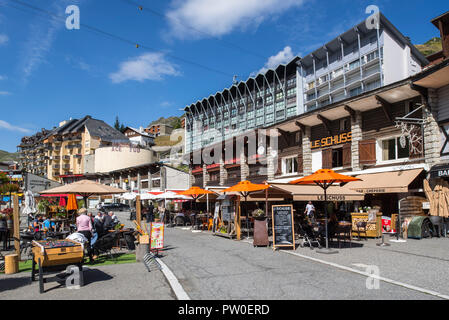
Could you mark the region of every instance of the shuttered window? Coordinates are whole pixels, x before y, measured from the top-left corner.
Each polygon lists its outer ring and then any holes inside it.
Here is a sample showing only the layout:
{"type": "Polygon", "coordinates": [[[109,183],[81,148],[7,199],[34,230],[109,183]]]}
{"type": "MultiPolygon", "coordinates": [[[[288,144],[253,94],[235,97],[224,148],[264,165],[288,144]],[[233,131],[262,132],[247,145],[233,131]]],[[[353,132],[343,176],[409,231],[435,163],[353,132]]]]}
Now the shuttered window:
{"type": "Polygon", "coordinates": [[[352,166],[352,156],[351,145],[350,143],[343,145],[343,168],[351,168],[352,166]]]}
{"type": "Polygon", "coordinates": [[[333,149],[327,149],[322,151],[322,168],[325,169],[332,169],[333,151],[333,149]]]}
{"type": "Polygon", "coordinates": [[[360,141],[359,144],[359,153],[360,165],[375,165],[376,163],[376,140],[372,139],[374,140],[368,140],[360,141]]]}

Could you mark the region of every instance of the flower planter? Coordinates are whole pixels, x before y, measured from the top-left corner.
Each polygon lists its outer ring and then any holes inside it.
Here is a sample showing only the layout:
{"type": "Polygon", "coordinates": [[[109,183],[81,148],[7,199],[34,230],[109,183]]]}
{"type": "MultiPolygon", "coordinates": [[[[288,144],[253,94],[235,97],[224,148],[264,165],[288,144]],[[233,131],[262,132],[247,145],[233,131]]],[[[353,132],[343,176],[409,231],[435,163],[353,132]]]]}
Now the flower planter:
{"type": "Polygon", "coordinates": [[[262,220],[258,219],[254,219],[254,238],[253,243],[254,247],[259,246],[269,246],[268,232],[267,225],[267,219],[262,220]]]}

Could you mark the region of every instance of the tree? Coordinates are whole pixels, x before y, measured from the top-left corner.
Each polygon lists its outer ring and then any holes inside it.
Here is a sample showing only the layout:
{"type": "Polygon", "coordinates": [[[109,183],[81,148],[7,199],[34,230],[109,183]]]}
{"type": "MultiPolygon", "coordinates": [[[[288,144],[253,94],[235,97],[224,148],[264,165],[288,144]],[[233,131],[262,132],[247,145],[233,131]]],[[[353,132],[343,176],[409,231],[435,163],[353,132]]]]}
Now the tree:
{"type": "Polygon", "coordinates": [[[114,128],[122,133],[124,133],[126,129],[126,127],[122,122],[121,124],[117,115],[116,118],[114,125],[114,128]]]}
{"type": "Polygon", "coordinates": [[[118,116],[116,116],[116,121],[115,119],[114,127],[115,129],[120,131],[120,124],[118,116]]]}

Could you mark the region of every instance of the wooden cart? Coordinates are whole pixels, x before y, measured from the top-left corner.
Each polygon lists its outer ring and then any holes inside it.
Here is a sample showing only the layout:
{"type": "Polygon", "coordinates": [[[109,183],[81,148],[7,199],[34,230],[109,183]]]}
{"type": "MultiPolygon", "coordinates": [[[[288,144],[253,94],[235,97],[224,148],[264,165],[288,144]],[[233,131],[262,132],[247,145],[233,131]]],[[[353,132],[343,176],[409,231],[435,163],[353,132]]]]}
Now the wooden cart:
{"type": "Polygon", "coordinates": [[[82,268],[84,257],[84,246],[77,242],[65,239],[67,240],[33,241],[32,244],[33,245],[32,252],[32,269],[31,280],[35,282],[36,269],[36,265],[38,266],[39,280],[39,285],[40,293],[44,293],[44,283],[59,281],[62,279],[58,277],[48,278],[44,278],[44,272],[50,272],[50,269],[59,267],[58,270],[65,266],[74,265],[78,266],[80,273],[80,284],[82,287],[82,268]]]}

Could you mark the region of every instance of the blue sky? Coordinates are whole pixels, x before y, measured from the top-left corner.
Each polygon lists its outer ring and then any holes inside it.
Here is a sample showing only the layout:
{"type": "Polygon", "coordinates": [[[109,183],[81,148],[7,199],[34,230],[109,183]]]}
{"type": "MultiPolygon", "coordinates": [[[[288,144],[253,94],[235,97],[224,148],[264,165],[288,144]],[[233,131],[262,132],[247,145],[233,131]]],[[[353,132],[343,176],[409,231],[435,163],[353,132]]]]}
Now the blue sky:
{"type": "Polygon", "coordinates": [[[252,73],[284,61],[295,55],[305,55],[367,18],[365,8],[372,4],[377,5],[384,14],[402,33],[411,38],[413,43],[420,44],[439,34],[429,20],[448,10],[447,1],[347,0],[332,1],[316,0],[133,0],[19,0],[64,17],[67,5],[78,5],[82,24],[80,30],[67,30],[64,20],[56,19],[11,0],[0,0],[0,149],[14,152],[22,136],[34,133],[42,128],[50,129],[62,120],[90,115],[112,125],[117,115],[126,126],[143,127],[161,116],[182,115],[180,108],[231,85],[233,75],[238,75],[238,80],[244,80],[252,73]],[[145,46],[139,47],[90,31],[87,26],[95,27],[145,46]],[[141,11],[134,2],[142,5],[141,11]]]}

